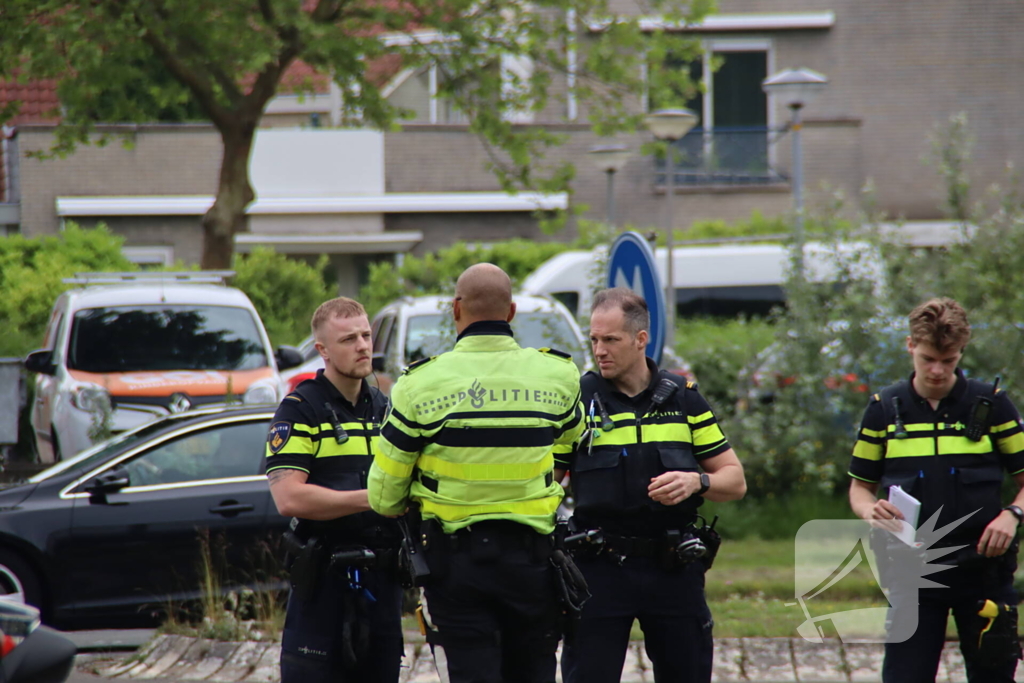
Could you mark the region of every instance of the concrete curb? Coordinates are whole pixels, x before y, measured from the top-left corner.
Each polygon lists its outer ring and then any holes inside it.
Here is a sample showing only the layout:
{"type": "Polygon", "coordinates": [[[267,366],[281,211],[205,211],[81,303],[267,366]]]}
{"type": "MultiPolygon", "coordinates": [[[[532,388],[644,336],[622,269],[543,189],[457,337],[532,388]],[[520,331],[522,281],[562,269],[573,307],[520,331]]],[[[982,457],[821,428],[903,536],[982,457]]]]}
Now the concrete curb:
{"type": "MultiPolygon", "coordinates": [[[[878,644],[849,644],[834,640],[816,645],[798,638],[721,638],[715,640],[715,660],[712,680],[716,683],[755,681],[759,683],[807,683],[879,681],[884,646],[878,644]]],[[[184,636],[157,635],[132,655],[120,660],[100,664],[97,668],[98,675],[117,680],[143,680],[165,677],[189,681],[209,681],[213,683],[279,683],[280,643],[246,642],[222,642],[184,636]]],[[[439,683],[429,648],[417,635],[408,635],[399,683],[439,683]]],[[[641,642],[632,642],[628,651],[621,683],[653,683],[651,666],[641,642]]],[[[946,644],[936,680],[953,683],[967,680],[958,646],[955,642],[946,644]]]]}

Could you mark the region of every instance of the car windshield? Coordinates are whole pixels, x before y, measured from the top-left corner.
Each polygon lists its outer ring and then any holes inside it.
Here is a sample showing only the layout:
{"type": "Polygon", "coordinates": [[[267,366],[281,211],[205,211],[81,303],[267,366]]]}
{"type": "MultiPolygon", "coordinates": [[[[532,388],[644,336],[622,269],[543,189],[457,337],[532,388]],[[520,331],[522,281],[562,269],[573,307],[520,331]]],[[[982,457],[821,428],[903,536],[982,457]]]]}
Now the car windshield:
{"type": "Polygon", "coordinates": [[[96,308],[79,310],[74,316],[68,358],[68,368],[98,373],[173,370],[243,370],[267,367],[269,361],[252,313],[244,308],[221,306],[171,305],[152,305],[96,308]]]}
{"type": "MultiPolygon", "coordinates": [[[[563,316],[547,311],[517,312],[511,324],[516,341],[523,347],[539,348],[548,347],[570,353],[578,366],[582,367],[584,362],[584,352],[569,323],[563,316]]],[[[456,336],[450,316],[439,313],[413,316],[408,319],[405,348],[405,359],[408,363],[452,349],[456,336]]]]}

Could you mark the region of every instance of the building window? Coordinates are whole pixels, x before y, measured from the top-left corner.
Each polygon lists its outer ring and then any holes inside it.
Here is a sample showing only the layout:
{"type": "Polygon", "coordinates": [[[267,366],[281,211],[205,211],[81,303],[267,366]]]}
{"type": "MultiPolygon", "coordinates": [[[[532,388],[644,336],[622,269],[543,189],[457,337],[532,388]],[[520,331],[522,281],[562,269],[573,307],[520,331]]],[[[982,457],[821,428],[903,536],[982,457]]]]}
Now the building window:
{"type": "MultiPolygon", "coordinates": [[[[702,59],[685,64],[668,64],[669,68],[688,68],[692,81],[702,83],[702,90],[688,100],[686,106],[700,115],[700,122],[690,133],[677,143],[676,184],[762,184],[776,181],[779,177],[769,167],[768,146],[768,105],[761,84],[768,72],[769,50],[764,41],[708,41],[702,59]]],[[[664,182],[664,161],[658,165],[658,184],[664,182]]],[[[659,104],[649,100],[648,107],[654,108],[659,104]]]]}

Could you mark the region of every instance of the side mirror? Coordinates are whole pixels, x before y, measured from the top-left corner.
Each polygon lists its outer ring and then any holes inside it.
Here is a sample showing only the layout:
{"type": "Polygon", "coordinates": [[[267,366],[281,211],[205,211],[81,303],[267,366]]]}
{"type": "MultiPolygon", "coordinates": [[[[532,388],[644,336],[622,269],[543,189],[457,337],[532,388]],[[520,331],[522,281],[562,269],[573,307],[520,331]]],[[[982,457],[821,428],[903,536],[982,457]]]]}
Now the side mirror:
{"type": "Polygon", "coordinates": [[[275,352],[275,360],[279,370],[283,370],[295,367],[301,365],[304,361],[302,354],[296,347],[285,345],[281,345],[275,352]]]}
{"type": "Polygon", "coordinates": [[[84,490],[90,494],[90,504],[108,504],[107,495],[118,492],[131,485],[130,479],[128,473],[122,469],[114,469],[97,476],[84,487],[84,490]]]}
{"type": "Polygon", "coordinates": [[[383,352],[379,353],[373,353],[371,358],[372,370],[376,372],[383,372],[385,367],[385,356],[383,352]]]}
{"type": "Polygon", "coordinates": [[[53,362],[53,350],[38,350],[26,355],[24,362],[24,366],[29,372],[38,373],[51,376],[56,374],[56,366],[53,362]]]}

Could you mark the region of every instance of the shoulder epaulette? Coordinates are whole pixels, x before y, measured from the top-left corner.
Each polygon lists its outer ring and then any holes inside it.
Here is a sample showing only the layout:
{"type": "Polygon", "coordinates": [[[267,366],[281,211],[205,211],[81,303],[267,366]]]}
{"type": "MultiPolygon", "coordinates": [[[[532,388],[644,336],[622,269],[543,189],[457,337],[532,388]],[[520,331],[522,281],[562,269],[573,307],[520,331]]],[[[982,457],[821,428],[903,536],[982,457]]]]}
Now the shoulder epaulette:
{"type": "Polygon", "coordinates": [[[436,356],[432,356],[420,359],[410,364],[403,370],[403,374],[408,374],[417,369],[432,361],[438,357],[436,356]]]}
{"type": "Polygon", "coordinates": [[[697,382],[691,381],[687,381],[686,384],[686,388],[689,389],[696,391],[698,390],[698,386],[697,382]]]}
{"type": "Polygon", "coordinates": [[[557,357],[563,359],[571,361],[573,357],[568,353],[555,349],[547,347],[537,348],[537,350],[543,353],[557,357]]]}
{"type": "Polygon", "coordinates": [[[880,393],[876,393],[872,395],[872,401],[877,402],[881,400],[880,393]]]}
{"type": "Polygon", "coordinates": [[[290,393],[292,394],[288,394],[285,398],[287,400],[289,399],[298,402],[302,402],[303,399],[297,394],[295,393],[290,393]]]}

